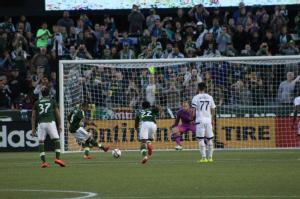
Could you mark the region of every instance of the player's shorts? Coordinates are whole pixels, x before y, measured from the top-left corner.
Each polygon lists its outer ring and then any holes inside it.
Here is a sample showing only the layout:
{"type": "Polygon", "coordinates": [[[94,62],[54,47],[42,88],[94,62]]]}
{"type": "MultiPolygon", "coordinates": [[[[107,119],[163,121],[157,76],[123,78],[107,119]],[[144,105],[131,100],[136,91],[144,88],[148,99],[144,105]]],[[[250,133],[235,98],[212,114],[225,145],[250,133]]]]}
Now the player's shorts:
{"type": "Polygon", "coordinates": [[[89,138],[89,134],[83,127],[79,127],[76,131],[75,133],[71,133],[75,138],[78,143],[83,143],[89,138]]]}
{"type": "Polygon", "coordinates": [[[211,123],[199,123],[197,124],[196,125],[196,138],[201,139],[205,138],[210,139],[212,139],[214,136],[213,132],[212,125],[211,123]]]}
{"type": "Polygon", "coordinates": [[[140,129],[139,136],[140,140],[146,139],[146,140],[150,139],[153,140],[154,138],[154,134],[156,133],[157,129],[157,125],[153,122],[142,122],[141,126],[140,124],[140,129]]]}
{"type": "Polygon", "coordinates": [[[186,132],[188,131],[192,131],[193,135],[196,131],[196,125],[194,124],[183,124],[176,126],[181,134],[186,132]]]}
{"type": "Polygon", "coordinates": [[[52,121],[53,122],[46,122],[40,123],[38,124],[38,128],[37,133],[39,142],[40,141],[44,141],[46,138],[47,134],[49,135],[51,139],[59,139],[59,136],[58,131],[56,126],[56,122],[52,121]]]}

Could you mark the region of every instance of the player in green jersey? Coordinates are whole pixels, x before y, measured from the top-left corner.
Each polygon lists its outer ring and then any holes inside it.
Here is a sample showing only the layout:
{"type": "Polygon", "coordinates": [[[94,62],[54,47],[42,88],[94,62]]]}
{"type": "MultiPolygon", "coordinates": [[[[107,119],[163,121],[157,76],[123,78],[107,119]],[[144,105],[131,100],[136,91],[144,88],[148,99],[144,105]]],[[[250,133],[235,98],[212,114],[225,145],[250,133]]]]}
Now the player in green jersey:
{"type": "Polygon", "coordinates": [[[84,128],[84,126],[89,125],[95,125],[94,123],[90,121],[86,118],[85,114],[88,110],[88,103],[84,103],[80,106],[75,108],[68,116],[69,128],[69,132],[75,137],[76,141],[84,147],[84,158],[87,159],[91,159],[90,152],[90,147],[97,147],[102,150],[106,152],[107,152],[109,148],[108,146],[104,146],[96,141],[84,128]]]}
{"type": "Polygon", "coordinates": [[[37,136],[39,141],[39,145],[40,157],[42,161],[41,167],[44,168],[48,167],[50,165],[46,162],[45,151],[44,143],[47,133],[54,142],[56,155],[56,159],[53,161],[57,164],[62,167],[66,167],[64,163],[60,158],[60,147],[59,134],[57,128],[58,127],[60,133],[61,131],[61,127],[59,111],[57,104],[54,100],[50,99],[49,94],[49,89],[44,86],[41,91],[42,93],[42,98],[35,102],[32,112],[32,135],[37,136]],[[36,122],[37,124],[37,134],[36,131],[36,122]],[[55,125],[57,121],[57,126],[55,125]]]}
{"type": "Polygon", "coordinates": [[[145,100],[142,104],[142,110],[138,111],[136,115],[135,123],[135,127],[136,129],[139,133],[139,137],[141,144],[140,149],[141,155],[142,153],[143,158],[141,163],[144,164],[147,162],[148,159],[147,152],[150,157],[152,153],[153,148],[151,142],[154,138],[154,134],[156,133],[157,129],[156,121],[155,119],[159,112],[159,111],[158,107],[151,107],[149,102],[145,100]]]}

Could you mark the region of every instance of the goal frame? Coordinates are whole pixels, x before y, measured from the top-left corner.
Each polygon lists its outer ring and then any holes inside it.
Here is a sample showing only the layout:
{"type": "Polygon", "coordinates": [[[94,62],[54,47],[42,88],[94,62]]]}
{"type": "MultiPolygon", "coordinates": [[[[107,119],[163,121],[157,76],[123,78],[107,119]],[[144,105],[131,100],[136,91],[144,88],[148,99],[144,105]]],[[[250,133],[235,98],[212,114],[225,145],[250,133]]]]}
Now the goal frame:
{"type": "MultiPolygon", "coordinates": [[[[209,62],[240,61],[266,61],[271,60],[275,61],[278,60],[282,61],[287,60],[300,60],[300,55],[291,55],[287,56],[263,56],[241,57],[202,57],[190,58],[168,59],[126,59],[120,60],[122,59],[116,60],[60,60],[59,63],[59,107],[61,119],[61,124],[63,125],[62,130],[60,133],[61,152],[65,154],[65,130],[64,126],[65,122],[64,113],[64,73],[64,64],[107,64],[138,63],[161,63],[194,62],[209,62]]],[[[253,148],[225,149],[228,150],[263,150],[267,149],[268,150],[273,149],[277,150],[286,149],[300,149],[296,147],[290,147],[286,148],[259,148],[257,149],[253,148]]],[[[125,65],[124,68],[128,68],[125,65]]]]}

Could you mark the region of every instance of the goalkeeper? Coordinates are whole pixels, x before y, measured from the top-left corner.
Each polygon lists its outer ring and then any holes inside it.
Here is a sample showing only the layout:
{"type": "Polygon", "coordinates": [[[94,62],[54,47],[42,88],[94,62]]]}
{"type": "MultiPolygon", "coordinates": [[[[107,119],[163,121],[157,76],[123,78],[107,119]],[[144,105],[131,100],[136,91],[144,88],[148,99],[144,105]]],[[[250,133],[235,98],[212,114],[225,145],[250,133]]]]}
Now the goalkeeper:
{"type": "Polygon", "coordinates": [[[172,140],[176,142],[176,146],[175,149],[178,150],[182,150],[181,142],[181,135],[186,132],[190,130],[194,135],[196,131],[196,126],[193,121],[194,121],[193,112],[191,108],[190,107],[189,102],[185,100],[185,101],[182,102],[182,107],[177,111],[176,118],[174,125],[171,126],[172,130],[172,137],[171,135],[172,140]],[[180,120],[181,120],[181,124],[179,125],[180,120]]]}
{"type": "Polygon", "coordinates": [[[88,104],[83,102],[80,106],[75,108],[68,116],[69,128],[69,132],[75,137],[76,141],[84,147],[84,158],[87,159],[91,159],[90,152],[90,147],[97,147],[102,150],[106,152],[107,152],[109,148],[108,146],[104,146],[96,141],[83,127],[89,125],[95,125],[94,123],[88,120],[85,116],[85,114],[88,110],[88,104]]]}

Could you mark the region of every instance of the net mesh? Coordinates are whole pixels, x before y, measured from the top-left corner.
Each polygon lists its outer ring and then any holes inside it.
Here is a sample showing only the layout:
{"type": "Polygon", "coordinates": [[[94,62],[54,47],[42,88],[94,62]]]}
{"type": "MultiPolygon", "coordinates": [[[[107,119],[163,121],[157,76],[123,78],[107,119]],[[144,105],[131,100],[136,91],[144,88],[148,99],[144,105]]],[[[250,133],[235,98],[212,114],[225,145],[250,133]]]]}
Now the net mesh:
{"type": "MultiPolygon", "coordinates": [[[[135,113],[143,100],[147,100],[153,105],[160,105],[164,111],[157,120],[158,130],[155,136],[155,149],[174,149],[175,144],[171,140],[171,127],[183,100],[191,101],[192,97],[197,94],[197,83],[204,81],[207,85],[207,92],[213,96],[217,107],[217,113],[214,130],[216,148],[247,148],[251,149],[260,148],[300,147],[297,137],[297,130],[291,128],[291,114],[293,110],[293,100],[300,88],[298,79],[300,58],[291,59],[267,59],[258,58],[254,59],[236,58],[232,60],[210,59],[176,60],[168,60],[158,61],[144,60],[107,62],[101,61],[88,62],[80,61],[63,62],[63,77],[64,109],[65,151],[77,151],[81,149],[74,139],[68,132],[66,117],[71,110],[82,102],[90,103],[88,117],[95,122],[96,126],[87,126],[86,128],[99,142],[106,143],[113,148],[119,148],[124,150],[138,149],[139,144],[137,133],[134,129],[134,121],[135,113]]],[[[197,149],[198,145],[192,132],[185,132],[182,136],[182,144],[185,149],[197,149]]]]}

